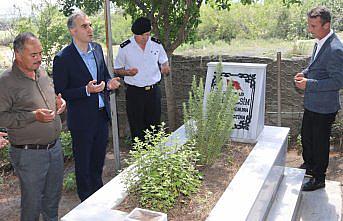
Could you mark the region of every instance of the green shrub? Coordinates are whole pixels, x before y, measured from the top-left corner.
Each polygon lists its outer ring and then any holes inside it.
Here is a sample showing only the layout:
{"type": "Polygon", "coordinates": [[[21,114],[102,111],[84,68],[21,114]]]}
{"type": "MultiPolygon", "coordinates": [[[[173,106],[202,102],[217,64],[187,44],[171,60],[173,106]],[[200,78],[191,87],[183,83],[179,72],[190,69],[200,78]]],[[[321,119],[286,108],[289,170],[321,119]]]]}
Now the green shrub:
{"type": "Polygon", "coordinates": [[[63,189],[66,191],[75,191],[76,189],[76,180],[75,173],[73,172],[70,173],[69,172],[65,178],[64,177],[63,184],[63,189]]]}
{"type": "Polygon", "coordinates": [[[229,42],[236,37],[239,27],[236,21],[232,19],[228,19],[229,15],[229,11],[223,10],[219,10],[211,8],[210,6],[205,5],[201,7],[200,15],[201,22],[198,27],[196,31],[196,36],[195,40],[199,41],[207,39],[212,43],[216,41],[221,40],[227,42],[229,42]]]}
{"type": "Polygon", "coordinates": [[[163,123],[159,130],[153,127],[150,131],[146,130],[145,142],[141,141],[136,137],[133,149],[130,153],[130,157],[127,161],[129,165],[135,165],[135,169],[131,170],[124,179],[130,193],[138,196],[139,202],[143,207],[165,212],[172,208],[177,198],[181,195],[187,196],[196,191],[200,184],[200,175],[195,167],[199,154],[195,151],[193,141],[181,146],[173,146],[167,147],[162,145],[167,141],[169,135],[165,131],[163,123]]]}
{"type": "Polygon", "coordinates": [[[12,168],[11,165],[9,155],[9,145],[6,146],[0,149],[0,173],[8,171],[12,168]]]}
{"type": "Polygon", "coordinates": [[[307,12],[312,8],[319,5],[325,5],[332,11],[332,28],[337,31],[343,30],[343,15],[342,11],[343,5],[343,1],[331,0],[308,0],[304,1],[300,4],[293,4],[285,5],[283,0],[264,0],[263,3],[256,3],[244,5],[236,1],[231,4],[229,12],[225,10],[219,11],[207,5],[202,5],[200,13],[200,18],[201,22],[196,31],[196,41],[207,39],[212,43],[216,41],[221,40],[228,42],[235,38],[240,39],[242,38],[247,39],[273,38],[293,40],[294,39],[306,39],[310,37],[307,31],[307,12]]]}
{"type": "Polygon", "coordinates": [[[61,142],[63,150],[64,156],[64,157],[66,160],[70,160],[73,159],[72,144],[72,140],[71,136],[70,131],[62,131],[60,135],[61,142]]]}
{"type": "MultiPolygon", "coordinates": [[[[5,46],[6,46],[10,45],[13,41],[13,39],[11,35],[10,31],[6,30],[0,30],[0,45],[5,46]]],[[[2,58],[1,60],[3,60],[2,58]]]]}
{"type": "MultiPolygon", "coordinates": [[[[131,17],[127,15],[128,16],[124,16],[122,12],[118,11],[114,13],[111,13],[111,18],[112,38],[112,42],[115,46],[121,43],[127,39],[132,36],[131,27],[131,17]]],[[[100,42],[104,44],[106,43],[106,37],[104,13],[100,13],[93,16],[91,16],[92,26],[94,30],[94,40],[100,42]]]]}
{"type": "Polygon", "coordinates": [[[63,46],[70,42],[69,32],[66,26],[66,19],[61,11],[60,13],[57,5],[54,5],[46,1],[45,1],[40,4],[32,4],[32,15],[29,17],[22,17],[13,21],[13,28],[14,36],[22,32],[29,31],[37,35],[42,45],[43,54],[43,61],[45,65],[46,70],[51,74],[52,68],[53,58],[57,52],[61,50],[63,46]]]}
{"type": "Polygon", "coordinates": [[[9,150],[9,145],[6,146],[0,149],[0,157],[1,161],[5,162],[9,162],[9,155],[8,148],[9,150]]]}
{"type": "Polygon", "coordinates": [[[233,117],[234,107],[238,100],[238,96],[231,84],[228,84],[225,92],[223,92],[223,83],[221,75],[222,71],[222,66],[220,61],[216,70],[217,88],[212,89],[208,94],[206,98],[206,104],[204,104],[204,86],[201,78],[197,86],[195,77],[193,78],[192,89],[189,95],[188,105],[183,104],[184,114],[184,121],[186,128],[186,130],[190,137],[196,141],[196,147],[200,154],[200,163],[207,164],[212,164],[218,157],[224,144],[228,142],[234,121],[233,117]]]}

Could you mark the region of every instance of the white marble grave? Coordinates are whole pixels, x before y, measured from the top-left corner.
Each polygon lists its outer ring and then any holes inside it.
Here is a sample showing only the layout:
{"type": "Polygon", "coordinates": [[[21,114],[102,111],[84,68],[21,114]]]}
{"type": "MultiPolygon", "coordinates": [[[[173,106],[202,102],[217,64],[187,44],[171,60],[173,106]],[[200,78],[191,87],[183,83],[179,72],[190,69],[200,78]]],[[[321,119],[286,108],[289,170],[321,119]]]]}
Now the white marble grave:
{"type": "MultiPolygon", "coordinates": [[[[271,203],[270,202],[276,193],[279,184],[283,175],[283,169],[287,145],[288,128],[282,128],[265,126],[256,145],[242,166],[213,210],[208,220],[255,220],[250,217],[257,217],[261,218],[265,217],[271,203]]],[[[103,187],[63,217],[61,221],[92,221],[97,220],[106,221],[112,220],[123,221],[127,214],[113,209],[122,202],[127,195],[127,190],[122,182],[123,178],[128,170],[132,170],[135,166],[131,166],[114,178],[103,187]]],[[[187,141],[184,126],[182,126],[173,133],[166,145],[171,145],[172,141],[181,144],[187,141]]]]}
{"type": "Polygon", "coordinates": [[[258,142],[245,161],[211,212],[206,221],[237,220],[237,221],[252,220],[261,221],[265,219],[268,213],[269,209],[276,194],[279,185],[282,180],[283,176],[287,146],[288,146],[287,139],[289,131],[289,128],[265,126],[262,133],[258,138],[258,142]]]}
{"type": "MultiPolygon", "coordinates": [[[[297,215],[299,200],[301,196],[300,192],[304,171],[295,169],[285,168],[285,159],[288,142],[289,128],[264,126],[265,100],[266,64],[224,63],[221,75],[227,84],[232,83],[239,94],[239,100],[235,108],[235,126],[231,136],[233,140],[244,142],[257,142],[255,146],[209,215],[207,221],[239,220],[246,221],[256,220],[260,221],[267,220],[274,221],[285,220],[294,220],[297,215]]],[[[114,209],[118,205],[124,200],[128,193],[122,182],[123,178],[129,170],[134,170],[135,164],[124,170],[99,190],[64,216],[61,221],[92,221],[96,220],[107,221],[124,221],[128,214],[114,209]]],[[[160,146],[181,145],[187,142],[187,138],[184,125],[170,135],[169,140],[160,146]]],[[[208,66],[205,91],[205,96],[216,83],[214,74],[217,62],[210,62],[208,66]]],[[[340,219],[341,203],[337,206],[332,206],[334,213],[332,220],[340,219]]],[[[315,220],[316,215],[301,212],[301,220],[315,220]]],[[[306,211],[310,211],[306,206],[311,204],[305,204],[306,211]]],[[[309,193],[306,197],[311,198],[309,193]]],[[[338,197],[334,202],[339,201],[338,197]]],[[[328,194],[323,194],[324,198],[328,194]]]]}
{"type": "MultiPolygon", "coordinates": [[[[231,137],[233,140],[241,142],[255,143],[264,126],[265,100],[266,70],[267,64],[241,63],[222,62],[223,70],[220,75],[225,83],[223,88],[230,83],[233,85],[239,96],[239,100],[235,107],[234,120],[235,118],[234,128],[231,137]]],[[[205,97],[216,84],[216,67],[219,62],[211,62],[207,64],[208,68],[207,72],[205,88],[205,97]]]]}

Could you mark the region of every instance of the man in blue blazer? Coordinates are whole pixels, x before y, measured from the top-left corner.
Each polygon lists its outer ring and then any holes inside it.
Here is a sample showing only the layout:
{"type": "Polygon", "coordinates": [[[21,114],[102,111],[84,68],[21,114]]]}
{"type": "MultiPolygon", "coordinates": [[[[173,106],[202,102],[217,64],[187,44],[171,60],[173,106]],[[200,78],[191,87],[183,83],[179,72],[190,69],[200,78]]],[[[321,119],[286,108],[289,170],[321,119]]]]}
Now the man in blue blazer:
{"type": "Polygon", "coordinates": [[[303,151],[303,158],[304,162],[300,168],[306,169],[306,174],[313,177],[303,186],[303,191],[311,191],[325,187],[325,174],[328,166],[329,158],[329,144],[331,128],[337,113],[340,108],[339,91],[343,86],[343,46],[340,40],[330,28],[331,18],[330,12],[326,7],[319,6],[309,11],[308,16],[308,31],[316,38],[316,42],[309,66],[301,73],[296,74],[294,80],[297,88],[304,90],[304,112],[302,124],[301,135],[303,151]]]}
{"type": "Polygon", "coordinates": [[[102,49],[99,44],[92,42],[93,32],[89,18],[82,12],[78,12],[71,15],[68,19],[67,25],[72,38],[72,43],[66,47],[55,56],[53,66],[53,77],[56,94],[61,93],[64,98],[67,102],[67,119],[68,127],[71,132],[72,139],[73,153],[75,161],[75,168],[77,188],[79,198],[83,201],[96,191],[103,186],[102,178],[102,174],[108,138],[108,125],[110,118],[109,91],[120,87],[119,78],[111,78],[105,63],[102,49]]]}

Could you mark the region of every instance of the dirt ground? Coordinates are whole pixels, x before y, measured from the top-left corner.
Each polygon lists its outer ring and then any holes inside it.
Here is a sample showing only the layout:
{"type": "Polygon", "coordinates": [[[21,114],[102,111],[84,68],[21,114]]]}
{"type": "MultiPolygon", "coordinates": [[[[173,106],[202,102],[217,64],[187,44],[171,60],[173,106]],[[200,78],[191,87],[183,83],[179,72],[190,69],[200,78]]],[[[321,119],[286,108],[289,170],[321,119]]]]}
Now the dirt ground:
{"type": "MultiPolygon", "coordinates": [[[[11,173],[3,178],[3,184],[0,184],[0,221],[20,221],[20,192],[19,181],[16,176],[12,173],[11,173]]],[[[76,191],[63,191],[61,200],[59,206],[59,217],[62,217],[79,204],[80,202],[76,191]]],[[[109,150],[106,155],[105,164],[103,174],[103,180],[105,184],[115,176],[114,171],[114,160],[113,151],[109,150]]],[[[74,164],[70,163],[65,165],[65,174],[66,174],[73,170],[74,164]]],[[[126,158],[128,154],[128,149],[124,149],[120,151],[121,160],[126,158]]],[[[126,165],[123,161],[121,165],[126,165]]]]}
{"type": "MultiPolygon", "coordinates": [[[[189,199],[181,197],[177,200],[175,207],[168,212],[168,221],[179,221],[192,220],[201,221],[205,220],[216,203],[219,199],[234,176],[237,172],[252,149],[254,145],[231,142],[230,148],[223,148],[221,155],[212,166],[205,166],[198,168],[203,177],[203,181],[197,193],[191,195],[189,199]]],[[[129,212],[139,205],[137,198],[133,197],[130,194],[116,209],[122,211],[129,212]]]]}
{"type": "MultiPolygon", "coordinates": [[[[328,180],[337,181],[341,182],[341,187],[343,184],[343,152],[330,151],[330,160],[328,169],[326,175],[326,179],[328,180]]],[[[300,166],[303,162],[301,155],[300,155],[294,150],[290,150],[287,154],[286,162],[286,166],[291,167],[296,167],[300,166]]]]}
{"type": "MultiPolygon", "coordinates": [[[[200,214],[204,213],[204,211],[210,211],[216,201],[222,193],[217,190],[227,185],[229,181],[223,179],[224,175],[226,177],[230,174],[232,179],[232,174],[238,172],[231,169],[221,170],[220,164],[216,164],[211,168],[206,168],[209,179],[213,182],[204,183],[203,188],[204,188],[199,196],[187,202],[193,209],[193,212],[188,215],[186,220],[201,220],[200,214]],[[206,208],[199,206],[204,199],[211,202],[213,205],[206,208]]],[[[20,208],[20,192],[18,179],[12,174],[4,177],[3,183],[0,187],[0,221],[15,221],[19,220],[20,208]]],[[[330,155],[330,161],[326,179],[337,181],[343,183],[343,153],[333,152],[330,155]]],[[[62,217],[80,203],[76,192],[64,192],[60,203],[59,214],[62,217]]],[[[105,183],[114,177],[114,162],[112,153],[108,152],[106,156],[106,161],[104,171],[104,181],[105,183]]],[[[298,167],[302,162],[301,155],[298,155],[296,150],[290,150],[287,154],[286,165],[290,167],[298,167]]],[[[178,214],[186,213],[181,206],[172,210],[168,218],[174,221],[183,220],[178,218],[178,214]]],[[[238,153],[234,153],[233,159],[237,159],[235,164],[239,165],[243,162],[242,158],[243,156],[238,153]]],[[[222,165],[228,164],[228,159],[227,155],[222,157],[220,161],[222,165]]],[[[121,159],[126,157],[128,152],[126,149],[121,152],[121,159]]],[[[65,169],[69,171],[70,167],[65,169]]],[[[206,170],[202,172],[206,174],[206,170]]]]}

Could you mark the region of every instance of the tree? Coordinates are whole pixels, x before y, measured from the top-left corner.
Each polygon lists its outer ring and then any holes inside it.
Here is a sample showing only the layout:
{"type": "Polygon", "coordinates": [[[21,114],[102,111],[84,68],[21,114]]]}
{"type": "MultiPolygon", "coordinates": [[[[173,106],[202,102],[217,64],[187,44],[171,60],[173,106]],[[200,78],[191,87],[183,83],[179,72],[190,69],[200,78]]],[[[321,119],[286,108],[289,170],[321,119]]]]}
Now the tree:
{"type": "MultiPolygon", "coordinates": [[[[162,41],[168,55],[170,57],[176,48],[185,42],[194,40],[195,35],[195,31],[200,22],[200,8],[202,4],[207,4],[219,10],[229,10],[231,4],[231,0],[111,0],[116,6],[125,9],[125,12],[131,16],[133,20],[140,16],[146,16],[150,18],[152,22],[152,31],[156,37],[162,41]]],[[[98,12],[103,6],[103,0],[59,0],[65,15],[72,13],[74,6],[84,10],[88,14],[92,14],[98,12]]],[[[175,129],[176,107],[172,84],[172,78],[171,74],[164,78],[168,110],[168,119],[169,127],[173,130],[175,129]]],[[[248,4],[255,2],[257,0],[240,0],[241,3],[248,4]]],[[[287,2],[294,3],[299,2],[299,0],[284,0],[286,4],[287,2]]]]}
{"type": "Polygon", "coordinates": [[[52,64],[53,58],[58,51],[69,41],[69,35],[66,26],[65,18],[62,13],[58,10],[57,6],[52,5],[48,1],[44,1],[41,5],[33,5],[33,15],[27,18],[21,18],[14,23],[15,35],[26,31],[30,31],[37,35],[40,40],[42,44],[43,54],[43,60],[46,66],[47,71],[50,75],[52,68],[52,64]]]}

